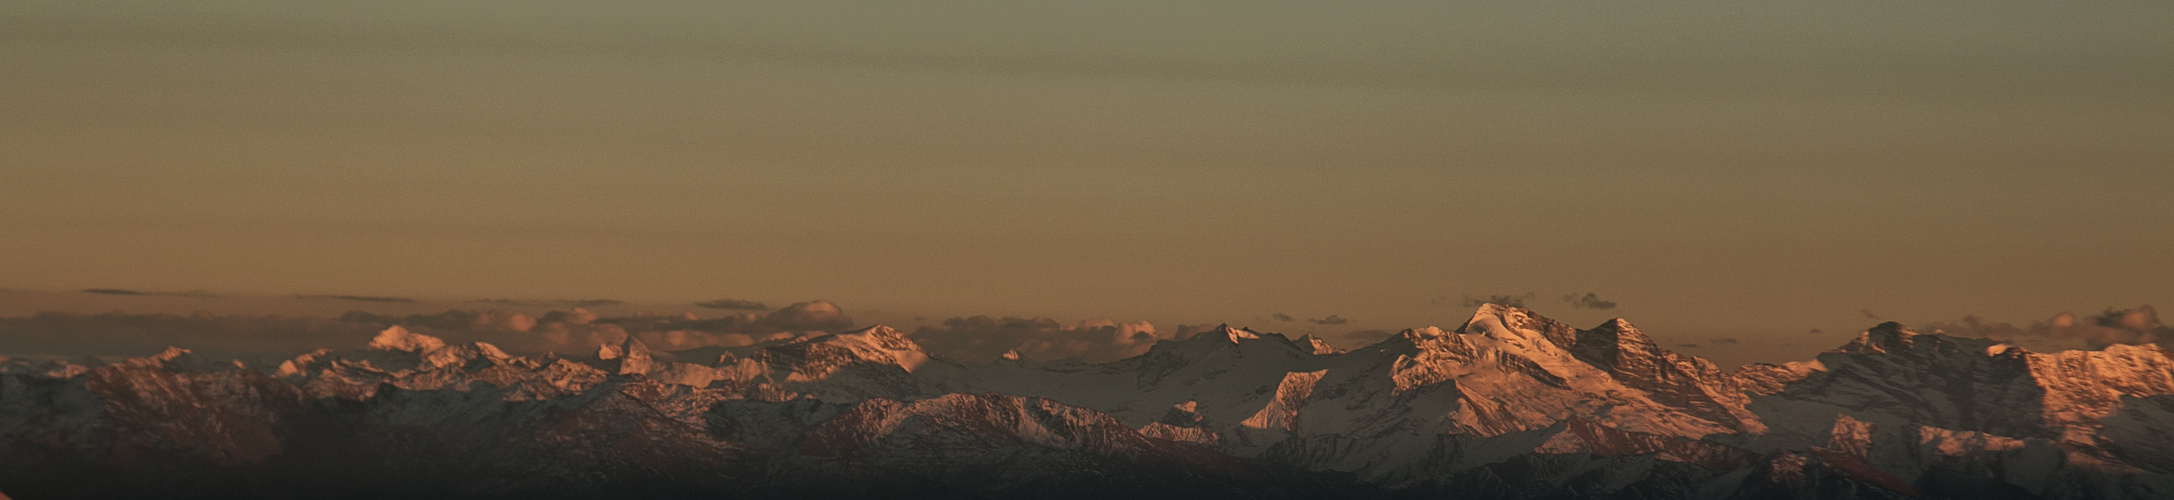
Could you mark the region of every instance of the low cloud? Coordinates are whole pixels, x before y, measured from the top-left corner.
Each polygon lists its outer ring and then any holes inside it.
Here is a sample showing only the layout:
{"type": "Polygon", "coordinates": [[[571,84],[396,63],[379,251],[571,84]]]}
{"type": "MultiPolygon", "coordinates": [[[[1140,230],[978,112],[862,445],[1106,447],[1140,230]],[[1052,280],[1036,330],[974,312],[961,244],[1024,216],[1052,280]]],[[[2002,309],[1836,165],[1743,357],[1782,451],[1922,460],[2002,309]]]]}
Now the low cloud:
{"type": "Polygon", "coordinates": [[[1681,343],[1676,345],[1677,347],[1684,348],[1698,348],[1702,347],[1698,344],[1692,343],[1681,343]]]}
{"type": "Polygon", "coordinates": [[[1275,313],[1270,315],[1270,318],[1276,320],[1276,321],[1289,322],[1295,321],[1295,318],[1286,314],[1280,313],[1275,313]]]}
{"type": "Polygon", "coordinates": [[[202,291],[172,292],[160,292],[110,288],[88,288],[80,291],[84,293],[108,295],[147,296],[169,296],[192,297],[216,297],[216,295],[202,291]]]}
{"type": "Polygon", "coordinates": [[[2099,313],[2080,317],[2070,312],[2064,312],[2026,326],[2018,326],[2010,323],[1988,321],[1973,315],[1954,321],[1928,323],[1919,327],[1918,331],[1931,331],[1959,337],[1973,337],[2027,343],[2081,343],[2084,348],[2098,349],[2117,344],[2155,344],[2174,348],[2174,329],[2163,324],[2152,306],[2146,305],[2134,308],[2109,308],[2099,313]]]}
{"type": "Polygon", "coordinates": [[[1617,307],[1619,303],[1602,299],[1595,293],[1586,293],[1581,296],[1576,294],[1566,295],[1560,298],[1574,308],[1602,310],[1609,310],[1617,307]]]}
{"type": "Polygon", "coordinates": [[[122,289],[98,288],[91,288],[82,290],[85,293],[113,295],[149,295],[145,292],[122,289]]]}
{"type": "Polygon", "coordinates": [[[1526,307],[1526,300],[1536,297],[1536,293],[1529,292],[1522,295],[1513,295],[1499,294],[1476,298],[1468,295],[1464,297],[1461,303],[1464,307],[1478,307],[1489,303],[1512,307],[1526,307]]]}
{"type": "Polygon", "coordinates": [[[1324,318],[1305,320],[1309,323],[1324,325],[1344,325],[1349,323],[1349,320],[1336,315],[1332,314],[1324,318]]]}
{"type": "Polygon", "coordinates": [[[1876,320],[1883,320],[1885,319],[1876,314],[1870,309],[1863,309],[1859,312],[1866,318],[1876,320]]]}
{"type": "Polygon", "coordinates": [[[1807,333],[1812,334],[1819,334],[1824,333],[1822,329],[1817,328],[1813,328],[1807,333]]]}
{"type": "Polygon", "coordinates": [[[369,302],[408,303],[415,303],[417,300],[405,297],[379,296],[335,295],[295,295],[295,299],[328,299],[354,301],[369,302]]]}
{"type": "Polygon", "coordinates": [[[44,312],[28,316],[0,318],[0,355],[101,356],[143,356],[157,353],[169,346],[184,346],[207,356],[232,357],[287,356],[323,347],[361,347],[377,331],[371,327],[343,322],[333,318],[302,318],[271,316],[194,314],[190,315],[105,313],[87,314],[44,312]]]}
{"type": "Polygon", "coordinates": [[[971,316],[945,319],[940,327],[921,327],[911,337],[930,353],[962,362],[979,362],[995,359],[1010,350],[1033,360],[1050,361],[1073,358],[1089,362],[1101,362],[1125,358],[1144,353],[1157,341],[1175,338],[1177,332],[1165,332],[1144,321],[1120,323],[1107,319],[1092,319],[1067,326],[1051,318],[971,316]]]}
{"type": "Polygon", "coordinates": [[[280,359],[323,347],[338,350],[362,348],[377,331],[395,325],[452,342],[490,342],[510,352],[527,354],[558,353],[564,355],[586,354],[607,343],[616,343],[632,336],[662,351],[709,346],[736,346],[850,328],[854,323],[838,306],[824,300],[795,304],[767,314],[752,313],[702,319],[691,314],[667,315],[642,314],[606,317],[579,307],[534,316],[506,310],[452,310],[429,314],[389,315],[355,310],[335,318],[197,314],[191,315],[110,313],[93,315],[47,312],[23,317],[0,318],[0,355],[139,356],[154,354],[170,345],[189,348],[207,356],[252,359],[280,359]]]}
{"type": "Polygon", "coordinates": [[[1716,345],[1732,345],[1740,343],[1738,339],[1725,337],[1709,338],[1709,344],[1716,345]]]}
{"type": "Polygon", "coordinates": [[[1175,334],[1172,338],[1188,339],[1201,333],[1215,330],[1224,325],[1213,323],[1202,323],[1198,324],[1182,324],[1177,326],[1175,334]]]}
{"type": "Polygon", "coordinates": [[[624,316],[601,316],[582,307],[553,311],[534,318],[502,311],[449,311],[437,314],[396,317],[353,312],[342,319],[381,326],[397,325],[452,341],[478,340],[496,343],[510,351],[584,353],[602,344],[619,342],[631,336],[662,352],[711,346],[737,347],[780,338],[791,338],[815,332],[835,332],[852,328],[856,324],[839,306],[826,300],[796,303],[769,313],[746,313],[704,318],[689,313],[675,314],[638,313],[624,316]]]}
{"type": "Polygon", "coordinates": [[[769,310],[768,306],[761,302],[756,301],[733,299],[717,299],[712,301],[698,302],[694,303],[695,306],[711,309],[728,310],[769,310]]]}
{"type": "Polygon", "coordinates": [[[527,307],[599,307],[625,304],[623,301],[610,299],[584,299],[562,300],[527,300],[505,299],[483,299],[474,302],[527,307]]]}
{"type": "Polygon", "coordinates": [[[538,322],[536,318],[523,314],[494,309],[490,310],[452,310],[431,314],[415,314],[400,316],[377,314],[361,311],[351,311],[341,316],[340,321],[351,323],[378,324],[387,326],[398,325],[408,328],[441,331],[474,330],[496,330],[526,332],[536,327],[538,322]]]}
{"type": "Polygon", "coordinates": [[[590,323],[619,326],[655,349],[674,350],[708,346],[741,346],[778,337],[778,333],[811,332],[835,332],[852,328],[856,324],[839,306],[828,301],[818,300],[793,304],[768,313],[747,313],[711,318],[699,318],[691,314],[673,315],[645,315],[596,318],[590,323]]]}

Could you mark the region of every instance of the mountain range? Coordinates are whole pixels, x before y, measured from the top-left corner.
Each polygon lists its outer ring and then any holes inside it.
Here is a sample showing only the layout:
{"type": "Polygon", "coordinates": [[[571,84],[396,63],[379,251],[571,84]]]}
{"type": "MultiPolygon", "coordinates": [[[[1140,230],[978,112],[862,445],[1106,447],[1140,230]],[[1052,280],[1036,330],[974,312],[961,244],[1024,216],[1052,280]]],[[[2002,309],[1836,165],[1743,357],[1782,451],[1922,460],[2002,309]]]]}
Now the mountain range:
{"type": "Polygon", "coordinates": [[[2174,498],[2174,359],[2150,344],[2043,354],[1989,340],[1921,334],[1887,322],[1812,360],[1732,369],[1664,348],[1621,318],[1582,330],[1517,307],[1485,305],[1456,329],[1412,328],[1371,346],[1345,351],[1319,340],[1224,326],[1109,363],[1041,362],[1010,354],[991,363],[963,363],[928,354],[907,334],[882,326],[745,345],[660,352],[632,338],[579,356],[516,356],[486,343],[453,344],[392,325],[361,349],[319,350],[271,364],[209,359],[180,348],[126,361],[0,357],[0,491],[15,498],[812,498],[869,497],[1026,498],[1924,498],[2174,498]]]}

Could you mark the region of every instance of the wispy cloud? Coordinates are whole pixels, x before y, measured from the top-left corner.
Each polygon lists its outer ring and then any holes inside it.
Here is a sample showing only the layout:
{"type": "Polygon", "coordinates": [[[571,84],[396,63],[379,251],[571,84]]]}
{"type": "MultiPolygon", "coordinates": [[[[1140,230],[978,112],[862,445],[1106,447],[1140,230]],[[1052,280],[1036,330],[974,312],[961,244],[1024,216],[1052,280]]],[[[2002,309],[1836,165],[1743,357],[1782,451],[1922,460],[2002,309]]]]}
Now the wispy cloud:
{"type": "Polygon", "coordinates": [[[1609,310],[1617,307],[1619,303],[1602,299],[1595,293],[1586,293],[1581,296],[1576,294],[1565,295],[1560,298],[1574,308],[1602,310],[1609,310]]]}
{"type": "Polygon", "coordinates": [[[504,305],[531,307],[597,307],[619,305],[624,304],[624,301],[609,299],[577,299],[555,300],[529,300],[507,299],[482,299],[474,302],[504,305]]]}
{"type": "Polygon", "coordinates": [[[216,295],[203,291],[169,292],[145,291],[111,288],[87,288],[79,291],[85,293],[107,295],[142,296],[168,296],[191,297],[216,297],[216,295]]]}
{"type": "Polygon", "coordinates": [[[299,299],[328,299],[367,302],[410,303],[415,303],[417,300],[405,297],[383,296],[334,295],[295,295],[294,298],[299,299]]]}
{"type": "Polygon", "coordinates": [[[2087,347],[2096,349],[2118,344],[2159,344],[2163,346],[2174,342],[2174,329],[2163,324],[2152,306],[2145,305],[2134,308],[2109,308],[2099,313],[2080,317],[2070,312],[2059,313],[2047,319],[2024,326],[1986,320],[1973,315],[1953,321],[1935,322],[1919,326],[1919,331],[1932,331],[1956,336],[1986,338],[2011,341],[2061,340],[2080,341],[2087,347]]]}
{"type": "Polygon", "coordinates": [[[113,295],[147,295],[147,293],[138,291],[121,289],[101,288],[92,288],[81,290],[85,293],[113,295]]]}
{"type": "Polygon", "coordinates": [[[1497,294],[1480,297],[1465,296],[1461,303],[1465,307],[1476,307],[1491,303],[1504,306],[1515,307],[1526,307],[1526,300],[1538,296],[1533,292],[1529,292],[1522,295],[1497,294]]]}
{"type": "Polygon", "coordinates": [[[755,301],[724,298],[714,300],[694,303],[696,306],[710,309],[731,310],[769,310],[768,306],[761,302],[755,301]]]}
{"type": "Polygon", "coordinates": [[[1332,314],[1324,318],[1312,319],[1305,320],[1309,323],[1324,325],[1344,325],[1349,323],[1348,319],[1340,317],[1339,315],[1332,314]]]}
{"type": "Polygon", "coordinates": [[[0,345],[6,348],[0,355],[121,356],[141,356],[156,353],[168,346],[185,346],[205,355],[226,357],[287,356],[322,347],[362,346],[375,331],[371,327],[344,322],[331,318],[307,318],[268,316],[194,314],[190,315],[105,313],[85,314],[49,312],[23,317],[0,318],[0,345]]]}
{"type": "Polygon", "coordinates": [[[580,306],[536,316],[500,309],[455,309],[437,313],[398,315],[351,311],[336,318],[198,314],[187,315],[110,313],[98,314],[46,313],[23,317],[0,318],[0,355],[59,355],[140,356],[156,353],[168,346],[188,347],[208,356],[266,358],[290,356],[318,348],[359,349],[379,330],[396,325],[453,342],[489,342],[513,353],[586,353],[605,343],[615,343],[632,336],[662,351],[717,345],[747,345],[763,340],[851,328],[854,321],[833,303],[811,300],[768,313],[750,313],[711,318],[677,315],[600,316],[580,306]]]}
{"type": "Polygon", "coordinates": [[[1174,338],[1178,332],[1165,332],[1144,321],[1121,323],[1106,319],[1094,319],[1066,325],[1051,318],[972,316],[947,318],[941,326],[920,328],[912,334],[913,339],[931,353],[955,360],[974,362],[994,359],[1007,351],[1014,351],[1030,359],[1049,361],[1070,358],[1093,362],[1115,360],[1144,353],[1157,341],[1174,338]]]}

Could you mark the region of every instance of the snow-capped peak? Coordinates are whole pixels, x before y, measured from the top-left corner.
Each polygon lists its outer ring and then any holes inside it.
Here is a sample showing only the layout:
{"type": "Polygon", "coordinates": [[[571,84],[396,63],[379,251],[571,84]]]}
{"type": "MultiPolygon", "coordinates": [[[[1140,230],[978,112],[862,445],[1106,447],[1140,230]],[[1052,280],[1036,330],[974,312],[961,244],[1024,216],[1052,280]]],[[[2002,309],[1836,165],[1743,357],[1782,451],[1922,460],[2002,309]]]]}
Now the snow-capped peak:
{"type": "Polygon", "coordinates": [[[807,455],[848,457],[850,471],[804,476],[839,483],[886,477],[933,477],[886,467],[947,467],[1010,484],[1081,470],[1098,485],[1127,471],[1170,471],[1180,478],[1210,470],[1327,472],[1373,484],[1412,496],[1442,496],[1460,478],[1482,478],[1505,496],[1578,498],[1653,494],[1659,498],[1764,498],[1819,484],[1873,499],[1913,495],[1912,481],[1970,488],[1927,492],[1940,498],[1987,485],[2049,498],[2152,496],[2174,469],[2174,359],[2151,345],[2039,354],[1994,341],[1917,333],[1888,322],[1814,361],[1720,371],[1707,360],[1667,350],[1620,317],[1582,330],[1520,308],[1488,304],[1454,332],[1422,327],[1346,354],[1311,336],[1292,337],[1223,325],[1185,340],[1158,342],[1142,356],[1100,364],[1033,363],[1011,350],[997,363],[969,366],[927,357],[907,334],[885,327],[655,355],[634,337],[597,347],[595,359],[521,358],[484,343],[453,344],[395,326],[377,333],[368,350],[310,352],[280,363],[276,373],[207,364],[205,373],[177,368],[200,360],[184,348],[97,368],[38,365],[0,356],[0,407],[33,411],[0,411],[0,469],[44,436],[92,436],[83,457],[129,457],[133,447],[266,457],[280,452],[361,445],[372,460],[407,463],[421,439],[447,442],[423,451],[498,462],[536,458],[521,468],[577,472],[598,461],[704,472],[768,488],[764,474],[795,473],[807,455]],[[330,441],[282,429],[292,416],[320,418],[342,417],[330,441]],[[84,378],[82,383],[21,382],[11,377],[84,378]],[[1124,456],[1119,468],[1093,468],[1103,456],[1124,456]],[[743,463],[780,465],[752,473],[731,469],[743,463]],[[311,403],[327,396],[347,400],[336,406],[311,403]],[[398,388],[397,397],[373,397],[384,387],[398,388]]]}
{"type": "Polygon", "coordinates": [[[125,364],[155,368],[170,371],[199,372],[234,369],[244,366],[238,360],[216,361],[199,356],[189,349],[170,346],[160,353],[148,357],[127,359],[125,364]]]}
{"type": "Polygon", "coordinates": [[[1390,337],[1393,339],[1401,338],[1408,339],[1414,342],[1441,337],[1449,333],[1438,327],[1432,326],[1416,328],[1403,330],[1396,336],[1390,337]]]}
{"type": "Polygon", "coordinates": [[[1458,328],[1454,333],[1470,335],[1479,335],[1491,338],[1530,338],[1537,337],[1539,332],[1529,331],[1527,327],[1532,321],[1530,311],[1525,309],[1489,303],[1479,307],[1470,319],[1458,328]]]}
{"type": "Polygon", "coordinates": [[[159,354],[144,358],[139,358],[130,361],[141,361],[145,364],[156,366],[162,365],[172,361],[193,355],[193,350],[173,346],[169,346],[159,354]]]}
{"type": "Polygon", "coordinates": [[[854,331],[838,334],[838,338],[862,341],[879,347],[885,350],[898,351],[910,350],[919,351],[919,346],[906,337],[905,333],[884,325],[876,325],[854,331]]]}
{"type": "MultiPolygon", "coordinates": [[[[849,332],[821,336],[788,346],[804,353],[837,349],[837,353],[845,357],[833,361],[842,363],[849,358],[897,365],[910,373],[930,360],[927,354],[904,333],[885,325],[877,325],[849,332]]],[[[827,368],[819,371],[828,372],[827,368]]]]}
{"type": "Polygon", "coordinates": [[[624,375],[639,374],[646,374],[657,368],[646,345],[629,335],[619,348],[620,368],[617,373],[624,375]]]}
{"type": "Polygon", "coordinates": [[[437,349],[445,346],[445,341],[436,337],[413,333],[400,326],[391,326],[377,334],[369,344],[370,348],[388,351],[399,351],[420,353],[437,349]]]}

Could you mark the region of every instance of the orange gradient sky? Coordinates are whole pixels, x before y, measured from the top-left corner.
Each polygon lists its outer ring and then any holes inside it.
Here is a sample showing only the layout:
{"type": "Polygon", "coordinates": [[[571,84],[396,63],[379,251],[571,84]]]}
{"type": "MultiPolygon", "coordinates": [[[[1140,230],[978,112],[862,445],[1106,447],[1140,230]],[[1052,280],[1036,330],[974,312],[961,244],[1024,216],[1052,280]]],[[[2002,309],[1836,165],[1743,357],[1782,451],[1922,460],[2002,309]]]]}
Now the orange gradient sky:
{"type": "Polygon", "coordinates": [[[1823,349],[1878,320],[1933,321],[1974,314],[2017,323],[2111,306],[2174,305],[2174,3],[1991,2],[1894,4],[1286,2],[8,2],[0,17],[0,288],[52,292],[94,287],[252,294],[396,295],[461,300],[490,297],[610,298],[671,304],[729,296],[781,303],[825,297],[852,310],[1246,323],[1271,314],[1352,317],[1351,329],[1451,325],[1471,314],[1462,297],[1532,293],[1537,310],[1582,325],[1621,315],[1651,330],[1796,342],[1823,349]],[[1573,309],[1555,297],[1592,292],[1622,305],[1609,311],[1573,309]]]}

